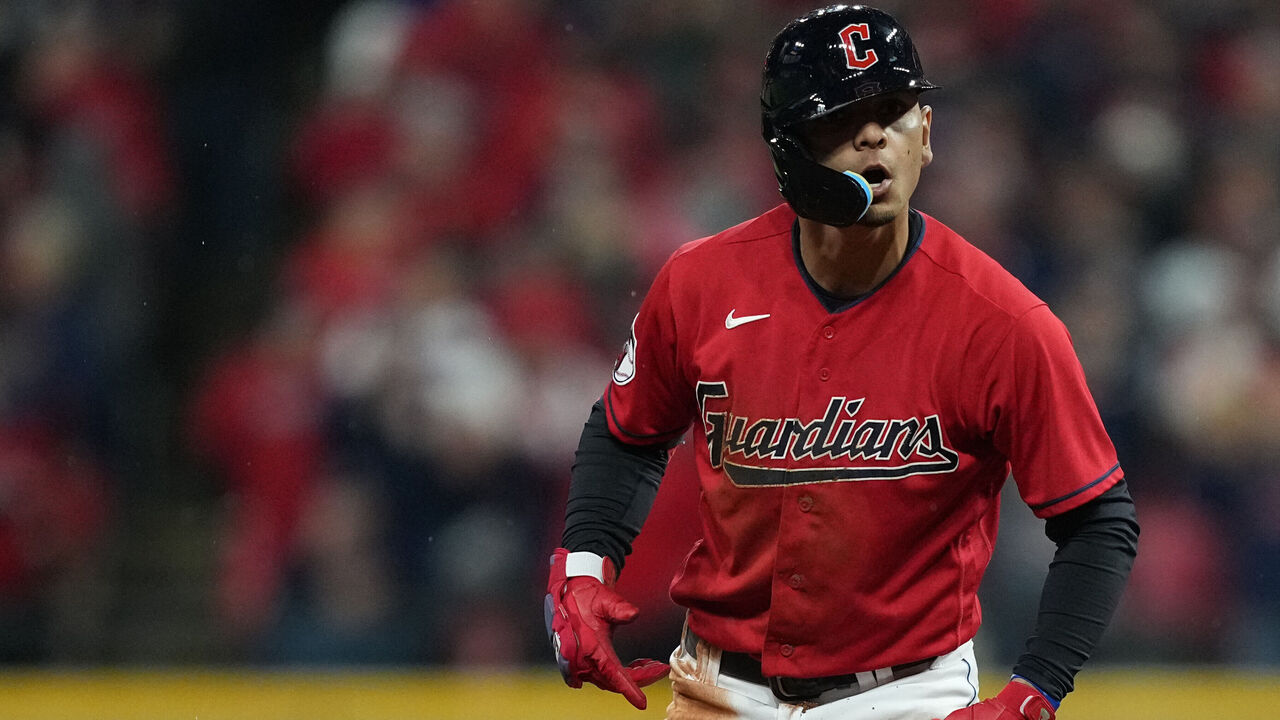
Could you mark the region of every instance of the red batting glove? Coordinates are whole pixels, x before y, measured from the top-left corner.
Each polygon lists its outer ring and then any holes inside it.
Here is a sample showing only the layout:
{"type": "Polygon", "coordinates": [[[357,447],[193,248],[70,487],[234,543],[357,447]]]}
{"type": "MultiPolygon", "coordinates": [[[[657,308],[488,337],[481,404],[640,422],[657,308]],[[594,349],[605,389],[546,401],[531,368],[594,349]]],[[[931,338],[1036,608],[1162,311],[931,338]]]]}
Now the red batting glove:
{"type": "Polygon", "coordinates": [[[575,553],[575,565],[584,560],[581,566],[568,570],[570,551],[560,548],[553,552],[544,610],[548,633],[564,680],[571,687],[580,688],[585,680],[605,690],[621,693],[638,709],[645,709],[648,701],[640,688],[665,677],[669,669],[668,664],[650,659],[638,659],[623,667],[612,646],[613,625],[629,623],[638,615],[638,609],[626,601],[612,589],[617,576],[611,560],[586,553],[575,553]]]}
{"type": "Polygon", "coordinates": [[[968,707],[957,710],[947,715],[943,720],[1055,720],[1054,708],[1044,696],[1035,688],[1023,682],[1011,681],[997,696],[968,707]]]}

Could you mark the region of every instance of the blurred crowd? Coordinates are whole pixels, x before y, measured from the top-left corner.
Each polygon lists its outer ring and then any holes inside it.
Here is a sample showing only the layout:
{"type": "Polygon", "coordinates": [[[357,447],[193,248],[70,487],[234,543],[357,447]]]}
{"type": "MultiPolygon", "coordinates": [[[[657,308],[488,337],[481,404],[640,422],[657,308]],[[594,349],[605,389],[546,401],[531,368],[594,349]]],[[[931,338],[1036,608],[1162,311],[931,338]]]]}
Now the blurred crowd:
{"type": "MultiPolygon", "coordinates": [[[[194,508],[211,519],[184,561],[205,568],[207,606],[178,620],[207,627],[209,641],[182,651],[182,659],[268,663],[523,665],[548,659],[540,611],[547,554],[558,542],[572,450],[651,277],[676,246],[749,218],[781,202],[759,129],[759,73],[772,34],[812,5],[791,0],[474,0],[321,2],[301,9],[237,0],[225,3],[9,3],[0,10],[0,604],[0,662],[110,662],[141,657],[112,629],[132,626],[133,598],[174,594],[186,580],[135,570],[150,553],[149,523],[194,508]]],[[[1052,306],[1068,326],[1128,476],[1144,528],[1138,564],[1100,661],[1280,664],[1280,128],[1280,6],[1269,0],[937,0],[881,3],[909,27],[932,82],[934,157],[914,202],[995,257],[1052,306]]],[[[645,614],[618,638],[622,653],[666,654],[680,622],[665,585],[696,535],[691,451],[681,446],[621,582],[645,614]]],[[[1006,504],[1002,543],[984,588],[983,655],[1005,664],[1019,653],[1051,549],[1038,521],[1014,501],[1006,504]]]]}

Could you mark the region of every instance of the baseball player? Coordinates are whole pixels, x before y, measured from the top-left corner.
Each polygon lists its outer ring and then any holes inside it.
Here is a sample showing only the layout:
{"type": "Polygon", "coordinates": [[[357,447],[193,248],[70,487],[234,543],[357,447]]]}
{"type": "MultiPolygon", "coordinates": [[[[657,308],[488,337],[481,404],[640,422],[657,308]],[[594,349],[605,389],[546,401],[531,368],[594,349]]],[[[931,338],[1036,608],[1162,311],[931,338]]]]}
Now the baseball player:
{"type": "Polygon", "coordinates": [[[671,673],[673,696],[667,718],[855,718],[859,720],[1050,720],[1110,620],[1135,556],[1139,526],[1115,451],[1102,425],[1065,327],[1039,298],[943,223],[909,206],[922,169],[930,163],[933,110],[918,101],[931,88],[907,31],[889,14],[866,6],[831,6],[795,19],[780,32],[766,57],[762,96],[763,131],[786,205],[676,251],[653,280],[608,386],[586,423],[574,464],[562,546],[552,555],[545,616],[561,670],[571,687],[591,682],[645,708],[643,686],[671,673]],[[687,434],[697,453],[702,533],[671,585],[672,598],[688,611],[682,637],[668,664],[646,659],[623,665],[611,647],[611,631],[637,613],[612,587],[656,494],[669,450],[687,434]],[[1036,627],[1003,690],[980,701],[972,642],[982,617],[976,594],[995,542],[1000,489],[1009,475],[1058,548],[1044,583],[1036,627]]]}

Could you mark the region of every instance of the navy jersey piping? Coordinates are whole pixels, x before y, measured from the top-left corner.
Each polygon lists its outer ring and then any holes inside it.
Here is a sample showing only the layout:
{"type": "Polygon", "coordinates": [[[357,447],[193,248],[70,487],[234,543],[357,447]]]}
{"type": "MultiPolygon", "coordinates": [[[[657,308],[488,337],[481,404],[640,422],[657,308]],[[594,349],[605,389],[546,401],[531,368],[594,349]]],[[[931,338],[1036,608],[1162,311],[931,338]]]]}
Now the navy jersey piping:
{"type": "Polygon", "coordinates": [[[1033,511],[1037,511],[1046,508],[1074,497],[1082,493],[1104,481],[1113,475],[1120,467],[1120,462],[1117,463],[1095,480],[1067,494],[1040,504],[1030,506],[1033,511]]]}
{"type": "Polygon", "coordinates": [[[844,298],[833,295],[820,286],[813,278],[805,266],[801,255],[799,225],[798,219],[792,223],[791,238],[794,261],[801,275],[811,292],[829,313],[836,314],[849,310],[872,296],[897,275],[921,246],[926,227],[926,221],[923,215],[914,209],[909,209],[909,240],[907,248],[901,261],[888,276],[869,291],[853,298],[844,298]]]}
{"type": "Polygon", "coordinates": [[[670,441],[673,435],[677,439],[685,433],[683,429],[651,434],[639,434],[628,431],[619,421],[614,411],[611,395],[612,387],[610,385],[604,395],[603,399],[609,415],[617,429],[633,441],[643,442],[647,444],[657,444],[664,440],[670,441]]]}

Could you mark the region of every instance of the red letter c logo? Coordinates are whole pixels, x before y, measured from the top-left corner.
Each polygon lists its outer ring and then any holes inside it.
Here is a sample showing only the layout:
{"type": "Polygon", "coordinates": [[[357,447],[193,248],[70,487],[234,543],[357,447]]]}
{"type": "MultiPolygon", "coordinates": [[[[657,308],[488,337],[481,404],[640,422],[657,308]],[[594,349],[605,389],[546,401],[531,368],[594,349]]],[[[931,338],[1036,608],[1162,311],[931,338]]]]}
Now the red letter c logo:
{"type": "Polygon", "coordinates": [[[863,41],[869,40],[870,36],[869,24],[865,23],[856,23],[845,27],[840,33],[841,43],[846,55],[847,66],[851,69],[860,70],[865,70],[877,62],[878,58],[874,49],[870,49],[861,55],[854,46],[854,35],[858,36],[863,41]]]}

